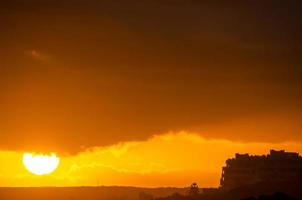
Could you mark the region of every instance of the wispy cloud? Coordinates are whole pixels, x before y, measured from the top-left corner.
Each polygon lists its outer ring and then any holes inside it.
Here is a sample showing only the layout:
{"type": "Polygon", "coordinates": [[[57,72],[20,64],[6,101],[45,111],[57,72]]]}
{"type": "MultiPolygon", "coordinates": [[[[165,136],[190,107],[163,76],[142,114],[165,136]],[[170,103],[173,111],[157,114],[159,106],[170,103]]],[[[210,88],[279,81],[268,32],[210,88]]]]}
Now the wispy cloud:
{"type": "Polygon", "coordinates": [[[43,53],[42,52],[38,50],[32,49],[33,50],[29,50],[25,52],[26,55],[32,59],[40,61],[49,61],[51,57],[50,55],[43,53]]]}

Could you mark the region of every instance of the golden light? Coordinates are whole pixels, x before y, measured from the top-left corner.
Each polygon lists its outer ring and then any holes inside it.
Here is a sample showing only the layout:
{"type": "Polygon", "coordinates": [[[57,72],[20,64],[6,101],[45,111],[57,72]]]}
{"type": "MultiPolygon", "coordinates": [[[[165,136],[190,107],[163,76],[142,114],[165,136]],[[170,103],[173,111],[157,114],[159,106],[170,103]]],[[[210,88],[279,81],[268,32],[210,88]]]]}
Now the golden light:
{"type": "Polygon", "coordinates": [[[23,156],[23,163],[26,169],[30,172],[36,175],[44,175],[49,174],[56,170],[60,162],[60,158],[57,157],[56,154],[53,153],[49,155],[39,154],[28,153],[24,153],[23,156]]]}

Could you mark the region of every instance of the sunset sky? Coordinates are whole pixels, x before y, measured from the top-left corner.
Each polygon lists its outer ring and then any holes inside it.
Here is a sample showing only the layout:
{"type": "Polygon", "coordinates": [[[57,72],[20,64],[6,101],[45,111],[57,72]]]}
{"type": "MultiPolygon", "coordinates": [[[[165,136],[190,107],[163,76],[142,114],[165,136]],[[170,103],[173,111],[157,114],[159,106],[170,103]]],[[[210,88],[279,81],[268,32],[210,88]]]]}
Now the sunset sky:
{"type": "Polygon", "coordinates": [[[222,166],[227,158],[232,157],[236,152],[256,154],[267,154],[270,148],[302,152],[302,11],[302,2],[298,0],[287,1],[271,0],[266,1],[238,0],[228,2],[189,0],[59,0],[2,0],[0,4],[0,186],[47,186],[113,185],[156,186],[187,186],[194,181],[203,187],[218,186],[222,166]],[[22,164],[23,152],[49,153],[54,151],[62,160],[56,172],[46,176],[37,176],[29,173],[22,164]]]}

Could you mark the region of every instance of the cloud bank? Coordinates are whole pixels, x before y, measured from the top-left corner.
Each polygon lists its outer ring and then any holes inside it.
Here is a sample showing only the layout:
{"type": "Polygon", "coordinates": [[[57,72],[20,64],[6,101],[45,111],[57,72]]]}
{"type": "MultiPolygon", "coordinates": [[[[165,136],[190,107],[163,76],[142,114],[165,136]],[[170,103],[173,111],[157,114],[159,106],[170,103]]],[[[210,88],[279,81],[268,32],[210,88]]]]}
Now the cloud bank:
{"type": "Polygon", "coordinates": [[[290,142],[276,143],[248,143],[234,142],[220,139],[212,140],[206,139],[194,133],[185,132],[171,133],[154,136],[145,141],[120,143],[115,145],[91,148],[73,156],[66,156],[61,158],[61,164],[57,170],[53,174],[46,177],[37,177],[28,173],[22,165],[21,160],[22,154],[17,152],[0,152],[0,161],[4,164],[0,166],[1,186],[21,186],[54,185],[58,186],[105,185],[123,185],[146,186],[152,187],[159,186],[188,186],[191,182],[196,181],[203,187],[218,186],[222,166],[224,165],[226,159],[233,157],[236,152],[255,154],[267,154],[270,149],[285,149],[288,151],[293,151],[302,152],[302,144],[290,142]]]}

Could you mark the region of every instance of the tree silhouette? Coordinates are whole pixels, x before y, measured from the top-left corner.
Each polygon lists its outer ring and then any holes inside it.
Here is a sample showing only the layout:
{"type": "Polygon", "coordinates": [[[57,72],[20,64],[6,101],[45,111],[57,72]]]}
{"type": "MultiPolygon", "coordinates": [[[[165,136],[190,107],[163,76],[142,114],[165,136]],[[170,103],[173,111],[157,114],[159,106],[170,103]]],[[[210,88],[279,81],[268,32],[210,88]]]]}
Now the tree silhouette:
{"type": "Polygon", "coordinates": [[[194,196],[198,194],[199,192],[199,188],[197,184],[198,183],[193,182],[195,183],[192,183],[189,190],[189,194],[190,196],[194,196]]]}

